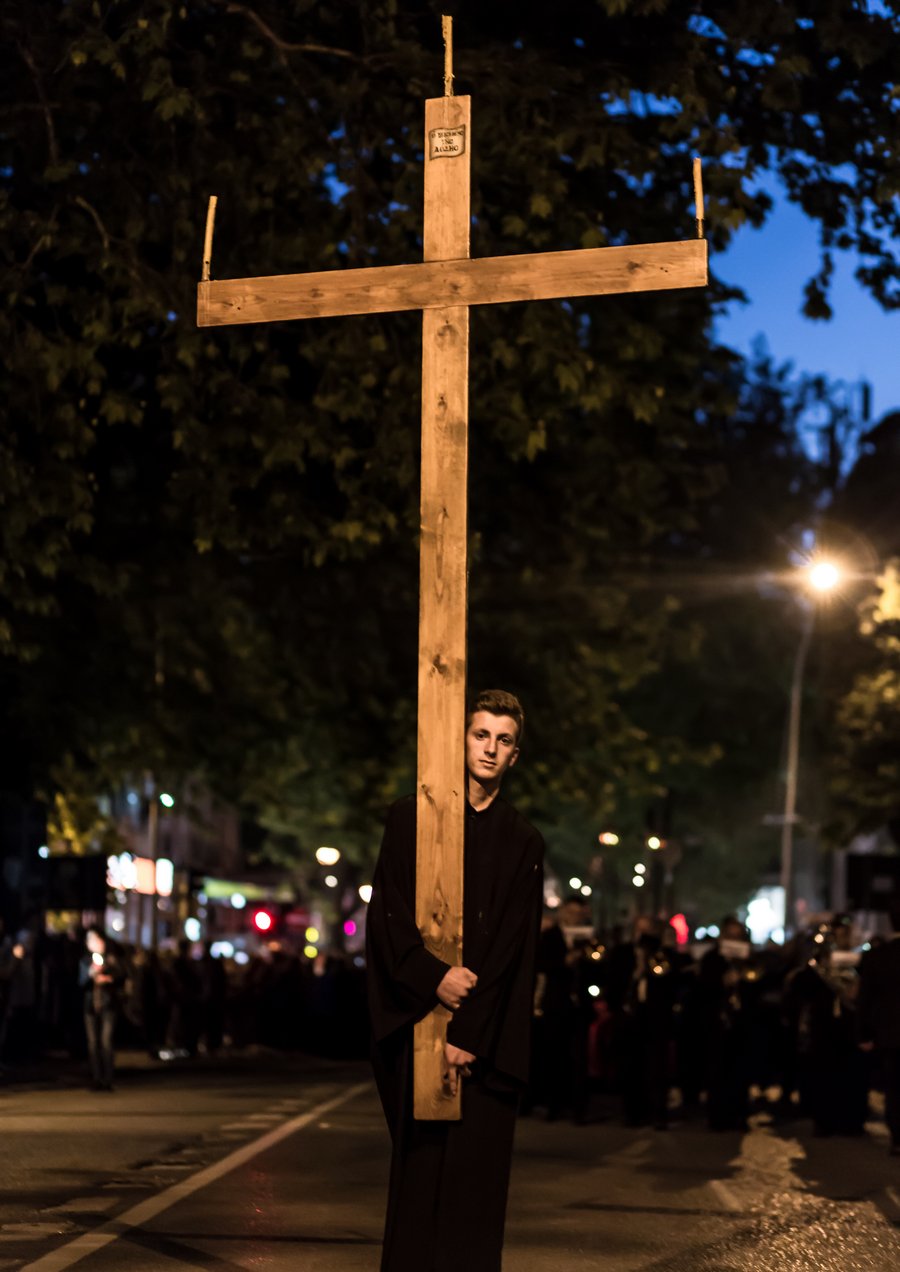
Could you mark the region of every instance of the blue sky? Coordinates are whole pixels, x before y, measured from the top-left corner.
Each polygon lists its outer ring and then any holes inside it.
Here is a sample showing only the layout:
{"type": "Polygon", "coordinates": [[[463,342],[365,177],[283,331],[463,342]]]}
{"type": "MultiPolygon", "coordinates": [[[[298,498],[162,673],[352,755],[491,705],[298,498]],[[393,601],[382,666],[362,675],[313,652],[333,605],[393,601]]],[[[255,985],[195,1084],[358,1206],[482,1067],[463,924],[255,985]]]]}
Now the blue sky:
{"type": "Polygon", "coordinates": [[[727,251],[713,259],[712,266],[720,278],[743,288],[749,299],[748,305],[732,304],[716,326],[720,341],[748,353],[756,336],[763,335],[776,362],[792,361],[798,371],[823,372],[830,378],[853,382],[865,377],[873,386],[873,424],[889,410],[900,408],[900,311],[885,312],[854,279],[855,256],[837,254],[831,296],[834,317],[829,322],[811,321],[801,315],[804,284],[818,270],[817,226],[799,209],[781,197],[762,228],[742,227],[727,251]]]}

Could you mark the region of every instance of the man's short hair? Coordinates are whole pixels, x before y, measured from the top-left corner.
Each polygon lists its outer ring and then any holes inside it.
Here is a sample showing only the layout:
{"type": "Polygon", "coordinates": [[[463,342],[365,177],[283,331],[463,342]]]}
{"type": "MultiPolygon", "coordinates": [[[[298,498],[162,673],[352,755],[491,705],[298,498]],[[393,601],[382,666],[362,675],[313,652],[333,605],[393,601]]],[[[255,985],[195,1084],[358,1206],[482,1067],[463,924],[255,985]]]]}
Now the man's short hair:
{"type": "Polygon", "coordinates": [[[520,747],[524,736],[525,718],[524,710],[518,698],[510,692],[499,689],[481,690],[471,704],[467,717],[467,726],[476,712],[483,711],[499,716],[509,716],[516,722],[517,728],[516,746],[520,747]]]}

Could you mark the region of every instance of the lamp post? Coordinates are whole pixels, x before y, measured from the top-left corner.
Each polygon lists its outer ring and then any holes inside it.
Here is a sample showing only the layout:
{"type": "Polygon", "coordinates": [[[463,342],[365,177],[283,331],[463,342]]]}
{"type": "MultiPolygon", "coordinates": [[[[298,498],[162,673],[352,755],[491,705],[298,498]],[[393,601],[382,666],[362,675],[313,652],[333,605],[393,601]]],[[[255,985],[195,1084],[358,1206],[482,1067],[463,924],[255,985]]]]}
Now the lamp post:
{"type": "MultiPolygon", "coordinates": [[[[796,819],[802,694],[805,669],[815,623],[816,609],[813,603],[806,605],[800,639],[794,661],[789,704],[785,798],[781,838],[781,885],[783,890],[785,938],[794,925],[794,890],[793,886],[794,862],[794,828],[796,819]]],[[[804,568],[806,586],[815,594],[824,596],[833,591],[841,579],[841,572],[833,562],[820,559],[804,568]]]]}

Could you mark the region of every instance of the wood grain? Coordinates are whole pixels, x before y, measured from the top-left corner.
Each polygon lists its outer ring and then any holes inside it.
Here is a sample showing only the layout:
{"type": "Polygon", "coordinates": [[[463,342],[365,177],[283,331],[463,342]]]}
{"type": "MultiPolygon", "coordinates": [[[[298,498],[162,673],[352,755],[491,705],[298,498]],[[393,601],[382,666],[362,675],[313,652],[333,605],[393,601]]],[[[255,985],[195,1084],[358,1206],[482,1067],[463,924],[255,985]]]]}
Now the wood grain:
{"type": "MultiPolygon", "coordinates": [[[[467,583],[468,344],[469,316],[467,307],[428,307],[423,315],[420,580],[417,790],[417,923],[428,949],[450,965],[462,964],[467,583]]],[[[425,102],[425,190],[423,248],[427,260],[468,255],[470,214],[470,98],[446,97],[425,102]],[[430,156],[429,139],[434,133],[451,132],[450,147],[459,146],[459,130],[464,129],[461,153],[430,156]]],[[[440,1006],[414,1028],[414,1116],[421,1120],[458,1120],[461,1115],[461,1096],[449,1097],[443,1085],[443,1053],[449,1012],[440,1006]]]]}
{"type": "MultiPolygon", "coordinates": [[[[708,282],[708,246],[706,240],[688,240],[665,243],[471,259],[430,259],[424,263],[198,283],[198,325],[211,326],[498,303],[698,287],[708,282]]],[[[430,160],[430,165],[450,169],[468,156],[430,160]]],[[[431,244],[435,236],[426,221],[425,242],[431,244]]]]}

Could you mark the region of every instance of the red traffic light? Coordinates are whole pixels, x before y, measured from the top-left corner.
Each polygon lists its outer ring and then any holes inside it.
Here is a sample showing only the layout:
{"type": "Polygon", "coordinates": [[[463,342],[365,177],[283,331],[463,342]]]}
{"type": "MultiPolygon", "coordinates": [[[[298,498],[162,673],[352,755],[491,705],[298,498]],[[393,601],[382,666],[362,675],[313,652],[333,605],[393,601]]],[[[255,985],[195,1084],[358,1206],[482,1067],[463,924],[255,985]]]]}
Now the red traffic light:
{"type": "Polygon", "coordinates": [[[254,912],[252,919],[252,923],[256,930],[262,933],[267,933],[271,931],[274,925],[274,919],[272,914],[263,908],[254,912]]]}

